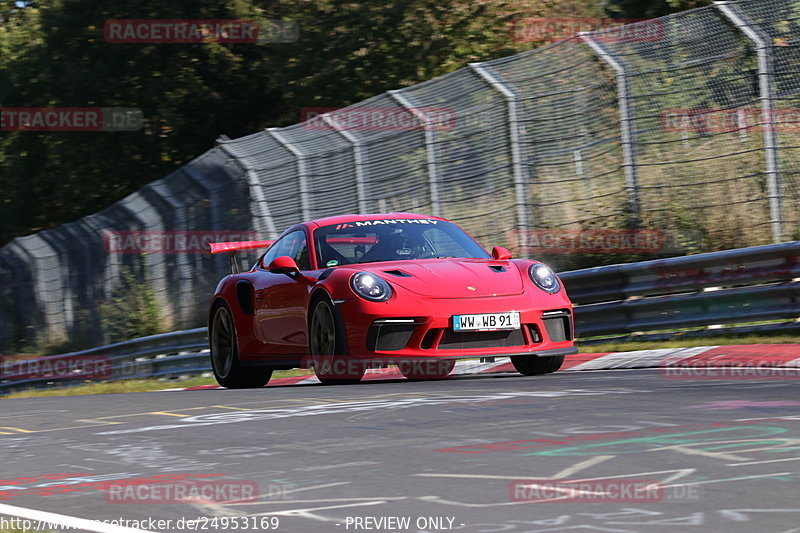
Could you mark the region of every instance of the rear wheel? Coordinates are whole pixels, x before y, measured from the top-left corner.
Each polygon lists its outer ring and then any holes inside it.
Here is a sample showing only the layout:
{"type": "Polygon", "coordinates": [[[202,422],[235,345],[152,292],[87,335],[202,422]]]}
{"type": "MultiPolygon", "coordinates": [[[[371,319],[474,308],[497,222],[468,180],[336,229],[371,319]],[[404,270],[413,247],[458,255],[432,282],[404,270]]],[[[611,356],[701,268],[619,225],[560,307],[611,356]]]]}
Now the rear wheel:
{"type": "Polygon", "coordinates": [[[565,356],[551,356],[543,357],[532,355],[521,355],[519,356],[512,356],[511,359],[513,365],[517,371],[524,375],[538,375],[555,372],[562,366],[565,356]]]}
{"type": "Polygon", "coordinates": [[[366,364],[350,358],[347,353],[343,327],[333,308],[333,304],[328,299],[321,299],[313,306],[309,327],[309,346],[315,374],[321,383],[328,384],[347,384],[359,382],[366,371],[366,364]]]}
{"type": "Polygon", "coordinates": [[[398,368],[402,375],[411,380],[428,380],[443,379],[451,373],[455,365],[455,360],[431,360],[429,361],[406,361],[398,364],[398,368]]]}
{"type": "Polygon", "coordinates": [[[271,377],[273,370],[266,368],[244,368],[238,358],[238,347],[233,319],[229,307],[223,302],[219,302],[215,308],[212,317],[209,335],[212,367],[217,382],[222,386],[233,389],[240,388],[257,388],[265,386],[271,377]]]}

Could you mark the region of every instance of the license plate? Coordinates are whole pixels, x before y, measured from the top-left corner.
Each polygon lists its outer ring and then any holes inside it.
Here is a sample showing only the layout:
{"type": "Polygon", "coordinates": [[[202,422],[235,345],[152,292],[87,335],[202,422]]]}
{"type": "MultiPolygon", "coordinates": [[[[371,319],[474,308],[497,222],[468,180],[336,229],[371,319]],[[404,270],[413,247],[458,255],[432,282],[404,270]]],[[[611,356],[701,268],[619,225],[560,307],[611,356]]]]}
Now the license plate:
{"type": "Polygon", "coordinates": [[[504,313],[475,314],[463,315],[453,315],[453,329],[455,332],[480,331],[515,330],[520,328],[520,320],[518,312],[508,312],[504,313]]]}

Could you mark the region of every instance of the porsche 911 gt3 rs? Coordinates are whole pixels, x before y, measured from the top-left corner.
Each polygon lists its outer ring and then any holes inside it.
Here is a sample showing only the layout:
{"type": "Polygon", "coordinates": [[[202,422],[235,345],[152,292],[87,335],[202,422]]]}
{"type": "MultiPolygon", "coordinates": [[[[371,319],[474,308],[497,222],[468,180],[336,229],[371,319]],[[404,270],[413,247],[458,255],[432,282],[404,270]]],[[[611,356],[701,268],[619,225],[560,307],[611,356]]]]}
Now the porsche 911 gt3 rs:
{"type": "Polygon", "coordinates": [[[249,271],[228,275],[220,281],[214,293],[209,312],[209,333],[212,367],[218,383],[229,388],[265,386],[275,369],[311,368],[323,383],[345,383],[359,381],[367,368],[396,364],[408,379],[440,379],[451,372],[457,359],[508,356],[517,370],[526,376],[557,371],[567,354],[574,353],[572,305],[558,276],[543,263],[527,259],[512,259],[508,250],[496,246],[490,254],[462,229],[441,217],[404,213],[340,216],[306,222],[290,227],[273,242],[212,243],[212,253],[268,247],[249,271]]]}

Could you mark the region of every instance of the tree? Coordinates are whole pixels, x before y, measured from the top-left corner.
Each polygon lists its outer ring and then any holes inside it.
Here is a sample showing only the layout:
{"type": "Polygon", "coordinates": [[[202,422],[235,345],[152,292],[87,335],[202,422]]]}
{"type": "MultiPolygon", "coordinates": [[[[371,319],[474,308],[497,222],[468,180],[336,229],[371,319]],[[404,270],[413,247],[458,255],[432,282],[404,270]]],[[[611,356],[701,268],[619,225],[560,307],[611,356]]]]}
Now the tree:
{"type": "Polygon", "coordinates": [[[604,10],[608,17],[612,18],[635,19],[645,19],[654,18],[697,7],[705,6],[711,4],[711,0],[609,0],[603,3],[604,10]]]}
{"type": "Polygon", "coordinates": [[[161,4],[143,0],[54,0],[44,3],[27,1],[21,9],[15,0],[0,0],[0,104],[6,107],[134,107],[142,110],[145,126],[137,132],[0,132],[0,245],[17,236],[57,225],[100,210],[145,184],[162,177],[209,149],[218,135],[241,136],[269,127],[298,123],[303,107],[342,107],[389,90],[424,81],[470,63],[510,55],[542,43],[516,43],[508,32],[513,19],[534,16],[601,16],[600,7],[592,0],[438,0],[395,0],[375,3],[346,0],[233,0],[221,3],[216,0],[177,0],[161,4]],[[285,44],[115,44],[104,41],[103,26],[110,19],[289,19],[299,22],[299,41],[285,44]]]}

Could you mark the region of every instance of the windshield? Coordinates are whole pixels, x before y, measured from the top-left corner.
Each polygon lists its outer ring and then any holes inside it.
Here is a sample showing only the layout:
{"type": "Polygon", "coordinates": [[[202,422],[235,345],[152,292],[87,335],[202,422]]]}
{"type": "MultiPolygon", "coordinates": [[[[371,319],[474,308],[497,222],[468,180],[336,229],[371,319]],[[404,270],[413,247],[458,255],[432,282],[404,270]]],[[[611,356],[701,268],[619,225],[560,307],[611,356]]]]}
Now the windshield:
{"type": "Polygon", "coordinates": [[[320,267],[330,267],[349,264],[401,260],[447,257],[472,258],[490,258],[489,254],[465,232],[451,222],[429,219],[401,219],[397,220],[383,220],[363,221],[327,226],[317,229],[314,233],[318,263],[320,267]]]}

